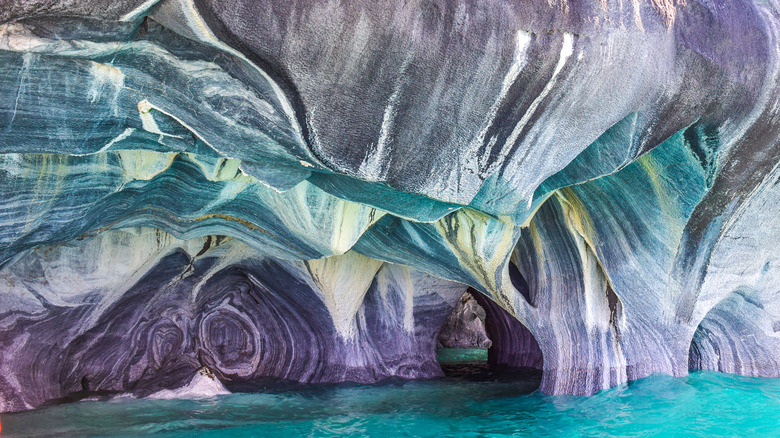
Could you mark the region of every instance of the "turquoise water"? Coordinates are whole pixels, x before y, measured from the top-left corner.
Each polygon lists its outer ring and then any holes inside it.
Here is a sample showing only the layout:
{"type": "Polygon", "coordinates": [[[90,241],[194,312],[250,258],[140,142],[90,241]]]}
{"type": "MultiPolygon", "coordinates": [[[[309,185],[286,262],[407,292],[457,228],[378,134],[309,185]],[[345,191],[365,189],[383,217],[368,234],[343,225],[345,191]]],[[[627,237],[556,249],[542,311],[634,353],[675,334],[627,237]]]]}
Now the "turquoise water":
{"type": "Polygon", "coordinates": [[[437,359],[440,364],[471,363],[487,362],[488,358],[488,349],[460,348],[441,348],[436,350],[437,359]]]}
{"type": "Polygon", "coordinates": [[[684,378],[654,376],[589,397],[547,396],[537,392],[523,393],[533,389],[534,379],[515,381],[470,381],[446,379],[363,386],[304,387],[252,394],[236,394],[203,401],[168,401],[124,400],[105,402],[85,402],[55,406],[31,412],[2,415],[2,437],[29,436],[140,436],[156,434],[167,437],[334,436],[410,436],[431,437],[454,436],[477,437],[527,436],[542,437],[615,436],[649,437],[654,436],[738,436],[759,437],[780,435],[780,379],[759,379],[701,371],[684,378]]]}

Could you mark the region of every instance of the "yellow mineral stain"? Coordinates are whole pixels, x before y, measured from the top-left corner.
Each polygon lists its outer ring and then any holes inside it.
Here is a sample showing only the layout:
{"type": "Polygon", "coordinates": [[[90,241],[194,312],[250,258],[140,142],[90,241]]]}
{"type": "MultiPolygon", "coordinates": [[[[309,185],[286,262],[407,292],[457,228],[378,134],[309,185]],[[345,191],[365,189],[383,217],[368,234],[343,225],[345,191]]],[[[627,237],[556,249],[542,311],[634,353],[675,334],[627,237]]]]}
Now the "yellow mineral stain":
{"type": "Polygon", "coordinates": [[[677,220],[682,214],[679,210],[678,204],[671,197],[678,191],[675,189],[670,189],[663,177],[665,169],[659,165],[657,160],[652,153],[648,153],[639,158],[636,162],[640,165],[650,179],[655,196],[668,224],[673,227],[677,220]]]}
{"type": "Polygon", "coordinates": [[[88,95],[92,103],[97,103],[104,94],[109,94],[111,103],[112,112],[114,116],[119,116],[119,96],[124,84],[125,76],[120,69],[114,66],[95,62],[91,62],[91,72],[93,80],[88,91],[88,95]]]}
{"type": "Polygon", "coordinates": [[[115,90],[123,87],[124,85],[125,76],[120,69],[114,66],[95,62],[91,62],[91,73],[94,79],[93,87],[90,91],[90,96],[94,102],[99,98],[99,94],[105,85],[112,85],[115,90]]]}
{"type": "Polygon", "coordinates": [[[566,225],[571,231],[580,235],[592,247],[594,247],[594,240],[595,234],[592,220],[583,203],[572,189],[568,187],[560,189],[555,192],[555,196],[562,208],[566,219],[566,225]]]}
{"type": "Polygon", "coordinates": [[[505,272],[506,264],[514,248],[516,234],[511,219],[507,217],[494,218],[483,213],[468,208],[464,208],[436,222],[436,228],[459,261],[461,266],[470,272],[493,296],[498,297],[505,281],[505,272]]]}
{"type": "Polygon", "coordinates": [[[135,180],[150,180],[166,170],[170,167],[178,153],[168,152],[162,152],[143,150],[118,150],[116,152],[120,160],[120,163],[125,173],[126,180],[130,181],[135,180]]]}
{"type": "Polygon", "coordinates": [[[536,254],[536,259],[540,265],[546,263],[547,259],[546,254],[541,236],[537,227],[535,223],[531,222],[527,229],[527,231],[534,245],[534,249],[536,254]]]}
{"type": "Polygon", "coordinates": [[[335,215],[333,223],[334,227],[331,240],[331,248],[337,254],[342,254],[349,250],[363,233],[367,229],[387,213],[358,203],[346,201],[337,201],[341,206],[334,211],[335,215]]]}
{"type": "Polygon", "coordinates": [[[606,291],[608,287],[619,297],[618,291],[615,287],[606,269],[600,260],[595,248],[596,235],[592,220],[583,203],[571,188],[565,188],[556,191],[556,197],[564,213],[566,226],[577,245],[582,266],[586,305],[586,319],[588,327],[604,326],[608,325],[609,311],[606,304],[606,291]]]}
{"type": "Polygon", "coordinates": [[[70,168],[68,163],[69,156],[58,154],[40,153],[42,154],[29,154],[24,158],[36,164],[29,170],[37,175],[36,184],[28,206],[23,233],[29,232],[36,228],[40,220],[46,212],[50,210],[54,202],[64,187],[68,174],[70,168]]]}
{"type": "Polygon", "coordinates": [[[304,262],[312,278],[322,295],[323,301],[330,314],[337,332],[344,340],[354,339],[355,335],[355,317],[374,278],[384,262],[364,256],[353,251],[341,255],[323,258],[304,262]]]}

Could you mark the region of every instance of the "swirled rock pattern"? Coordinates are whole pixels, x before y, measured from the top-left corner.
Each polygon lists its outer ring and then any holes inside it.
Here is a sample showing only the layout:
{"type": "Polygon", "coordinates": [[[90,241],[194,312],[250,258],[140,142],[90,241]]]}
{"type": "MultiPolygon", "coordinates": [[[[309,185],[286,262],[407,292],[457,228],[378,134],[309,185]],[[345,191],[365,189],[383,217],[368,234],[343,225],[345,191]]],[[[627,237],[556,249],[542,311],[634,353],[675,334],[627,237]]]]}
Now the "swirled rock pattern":
{"type": "Polygon", "coordinates": [[[386,377],[430,377],[441,373],[433,353],[436,335],[455,302],[470,287],[484,303],[494,363],[541,367],[543,392],[585,395],[657,372],[680,376],[695,368],[762,376],[780,375],[780,311],[777,307],[780,134],[780,3],[776,0],[496,1],[456,0],[216,1],[212,0],[84,1],[14,0],[0,5],[0,412],[30,408],[55,400],[125,392],[142,395],[186,385],[205,366],[226,383],[273,377],[304,382],[376,381],[386,377]]]}
{"type": "Polygon", "coordinates": [[[295,262],[257,255],[255,250],[234,239],[220,237],[181,241],[154,229],[110,231],[75,244],[35,249],[3,270],[3,331],[0,335],[3,406],[4,411],[38,406],[47,401],[76,398],[90,394],[115,394],[130,392],[142,396],[158,390],[186,385],[200,367],[210,368],[222,382],[243,382],[267,376],[302,382],[374,382],[390,377],[415,378],[442,375],[434,354],[437,332],[467,286],[439,279],[409,268],[378,262],[353,253],[322,260],[295,262]],[[348,326],[342,328],[327,305],[329,292],[321,282],[342,283],[335,299],[340,305],[353,301],[348,326]],[[313,275],[311,264],[330,263],[330,270],[313,275]],[[366,282],[354,283],[354,269],[370,273],[366,282]],[[90,253],[86,265],[74,254],[90,253]],[[67,297],[57,292],[66,288],[75,292],[67,297]],[[348,297],[356,292],[358,299],[348,297]]]}

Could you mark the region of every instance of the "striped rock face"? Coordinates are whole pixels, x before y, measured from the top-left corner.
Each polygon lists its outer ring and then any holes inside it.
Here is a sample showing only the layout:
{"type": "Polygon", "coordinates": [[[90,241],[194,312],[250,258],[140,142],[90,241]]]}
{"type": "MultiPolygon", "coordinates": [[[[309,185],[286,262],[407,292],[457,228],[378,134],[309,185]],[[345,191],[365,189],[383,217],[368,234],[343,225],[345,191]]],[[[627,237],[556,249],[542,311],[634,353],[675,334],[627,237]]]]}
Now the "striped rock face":
{"type": "Polygon", "coordinates": [[[303,382],[375,382],[389,377],[424,378],[442,374],[434,353],[437,334],[454,306],[469,287],[485,312],[494,363],[542,368],[542,390],[551,394],[588,394],[657,372],[680,376],[695,368],[760,376],[780,376],[780,224],[780,106],[780,4],[777,0],[675,1],[335,0],[331,1],[101,0],[72,1],[14,0],[0,5],[0,412],[34,408],[50,402],[96,395],[198,393],[268,377],[303,382]]]}

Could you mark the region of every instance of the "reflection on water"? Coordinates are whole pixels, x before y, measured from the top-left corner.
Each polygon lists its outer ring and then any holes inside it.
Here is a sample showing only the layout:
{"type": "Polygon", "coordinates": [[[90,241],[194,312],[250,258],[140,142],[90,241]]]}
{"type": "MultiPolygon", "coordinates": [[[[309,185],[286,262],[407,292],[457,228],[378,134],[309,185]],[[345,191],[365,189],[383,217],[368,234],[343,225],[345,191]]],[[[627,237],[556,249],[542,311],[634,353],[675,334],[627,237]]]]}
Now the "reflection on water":
{"type": "Polygon", "coordinates": [[[531,393],[538,389],[541,379],[541,371],[529,368],[513,368],[488,365],[488,349],[456,348],[439,348],[437,352],[437,357],[447,380],[481,382],[503,382],[515,384],[516,395],[531,393]]]}
{"type": "Polygon", "coordinates": [[[438,362],[441,364],[464,363],[483,363],[488,361],[488,349],[466,348],[439,348],[436,352],[438,362]]]}
{"type": "Polygon", "coordinates": [[[2,438],[17,436],[140,436],[156,434],[169,437],[314,436],[426,436],[556,436],[780,436],[780,380],[742,377],[708,372],[696,373],[686,378],[654,376],[589,397],[547,396],[531,389],[538,384],[538,376],[508,376],[499,371],[482,370],[484,378],[461,379],[458,375],[427,381],[395,381],[377,385],[288,386],[269,389],[259,393],[235,394],[202,401],[120,400],[105,402],[83,402],[54,406],[31,412],[2,415],[2,438]]]}

